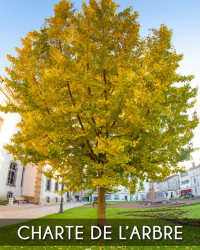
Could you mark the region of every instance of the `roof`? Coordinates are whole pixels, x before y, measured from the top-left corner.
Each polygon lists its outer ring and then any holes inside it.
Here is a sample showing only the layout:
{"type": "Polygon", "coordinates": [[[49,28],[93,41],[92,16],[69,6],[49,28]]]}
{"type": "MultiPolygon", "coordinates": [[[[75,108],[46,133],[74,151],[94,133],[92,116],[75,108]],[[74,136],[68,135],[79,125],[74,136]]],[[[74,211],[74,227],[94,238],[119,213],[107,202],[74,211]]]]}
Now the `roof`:
{"type": "Polygon", "coordinates": [[[197,164],[199,165],[189,168],[189,171],[195,169],[200,168],[200,164],[197,164]]]}
{"type": "Polygon", "coordinates": [[[4,79],[0,74],[0,89],[3,93],[12,103],[16,105],[17,103],[18,105],[18,101],[14,99],[14,93],[12,89],[8,87],[4,81],[4,79]]]}
{"type": "Polygon", "coordinates": [[[175,177],[179,177],[179,175],[177,174],[173,175],[172,175],[166,178],[162,181],[157,181],[157,183],[163,183],[165,181],[169,181],[167,180],[171,179],[175,177]]]}
{"type": "Polygon", "coordinates": [[[166,181],[173,178],[174,177],[178,176],[179,178],[179,175],[177,174],[170,176],[165,179],[164,181],[166,181]]]}

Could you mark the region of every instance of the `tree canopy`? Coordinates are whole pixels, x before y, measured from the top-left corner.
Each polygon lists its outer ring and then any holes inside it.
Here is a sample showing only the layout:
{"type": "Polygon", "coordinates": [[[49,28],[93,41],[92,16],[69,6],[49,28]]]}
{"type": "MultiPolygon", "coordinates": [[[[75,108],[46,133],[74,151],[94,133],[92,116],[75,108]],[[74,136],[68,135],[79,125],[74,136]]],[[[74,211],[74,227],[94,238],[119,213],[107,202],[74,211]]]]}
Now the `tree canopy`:
{"type": "Polygon", "coordinates": [[[18,112],[24,121],[19,124],[22,130],[22,135],[15,135],[13,141],[16,145],[7,145],[8,150],[25,165],[30,162],[41,165],[51,164],[53,172],[60,173],[66,186],[67,190],[74,190],[89,189],[98,187],[103,190],[121,185],[128,187],[133,193],[138,180],[161,180],[172,173],[179,172],[178,162],[189,159],[190,153],[194,150],[191,141],[194,129],[198,123],[197,113],[189,114],[188,110],[194,107],[197,89],[191,87],[190,82],[194,76],[182,76],[176,72],[183,55],[177,54],[171,42],[172,31],[162,24],[159,29],[151,29],[148,37],[142,38],[139,33],[138,13],[132,11],[131,7],[127,8],[120,12],[116,11],[119,6],[113,0],[90,0],[88,4],[82,3],[82,12],[77,12],[72,2],[65,0],[61,0],[54,8],[55,15],[46,20],[40,31],[30,31],[22,41],[22,49],[16,48],[17,57],[7,56],[11,63],[11,67],[7,69],[8,77],[7,84],[15,91],[15,97],[19,102],[18,107],[10,104],[0,109],[6,112],[18,112]]]}

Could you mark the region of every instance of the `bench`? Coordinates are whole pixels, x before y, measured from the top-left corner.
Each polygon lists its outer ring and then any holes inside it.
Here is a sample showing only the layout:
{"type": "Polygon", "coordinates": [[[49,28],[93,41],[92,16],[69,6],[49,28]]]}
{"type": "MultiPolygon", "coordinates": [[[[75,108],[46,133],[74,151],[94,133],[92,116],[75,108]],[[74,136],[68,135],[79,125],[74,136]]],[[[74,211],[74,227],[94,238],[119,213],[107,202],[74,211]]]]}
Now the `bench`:
{"type": "Polygon", "coordinates": [[[28,200],[25,199],[25,197],[15,197],[14,199],[14,203],[16,203],[17,202],[19,206],[19,202],[23,202],[24,203],[22,204],[27,203],[28,206],[28,200]]]}
{"type": "Polygon", "coordinates": [[[98,205],[98,201],[94,201],[93,204],[93,208],[95,204],[98,205]]]}
{"type": "MultiPolygon", "coordinates": [[[[98,205],[98,201],[94,201],[93,204],[93,208],[94,206],[94,205],[98,205]]],[[[105,202],[105,204],[106,204],[106,203],[105,202]]]]}

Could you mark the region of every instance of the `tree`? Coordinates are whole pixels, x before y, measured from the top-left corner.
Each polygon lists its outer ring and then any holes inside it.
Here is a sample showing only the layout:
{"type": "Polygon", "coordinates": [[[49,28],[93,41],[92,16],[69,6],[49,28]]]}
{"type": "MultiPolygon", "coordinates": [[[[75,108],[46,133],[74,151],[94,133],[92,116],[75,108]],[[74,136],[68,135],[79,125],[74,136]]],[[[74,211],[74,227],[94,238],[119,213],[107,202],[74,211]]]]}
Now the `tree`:
{"type": "Polygon", "coordinates": [[[189,159],[190,153],[194,151],[191,141],[194,129],[198,123],[197,113],[189,114],[188,110],[194,107],[197,90],[189,85],[194,76],[182,76],[175,72],[184,56],[177,54],[171,43],[172,31],[162,24],[159,29],[152,29],[147,37],[142,39],[139,34],[138,12],[132,12],[132,8],[128,8],[120,12],[116,11],[119,6],[113,0],[90,0],[88,5],[82,3],[82,12],[77,13],[72,3],[66,0],[62,0],[55,7],[55,16],[47,19],[40,31],[30,31],[22,41],[22,49],[17,48],[18,57],[7,56],[11,63],[11,67],[6,69],[9,76],[6,83],[15,91],[15,97],[19,103],[18,107],[10,104],[0,109],[6,112],[18,112],[24,121],[19,124],[23,134],[14,136],[13,141],[16,145],[8,145],[7,149],[25,165],[30,162],[42,166],[48,163],[52,166],[52,173],[57,173],[62,177],[68,191],[94,188],[98,187],[98,220],[99,226],[104,226],[106,217],[105,198],[106,189],[122,185],[134,192],[138,180],[161,180],[172,173],[179,172],[178,162],[189,159]]]}

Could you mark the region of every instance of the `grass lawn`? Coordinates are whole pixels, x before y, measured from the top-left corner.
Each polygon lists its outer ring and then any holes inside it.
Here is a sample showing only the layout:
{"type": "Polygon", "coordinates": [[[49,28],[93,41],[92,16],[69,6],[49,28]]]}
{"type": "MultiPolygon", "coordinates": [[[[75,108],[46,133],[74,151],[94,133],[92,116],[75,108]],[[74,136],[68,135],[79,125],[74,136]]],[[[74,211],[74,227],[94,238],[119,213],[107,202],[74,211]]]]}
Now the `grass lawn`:
{"type": "MultiPolygon", "coordinates": [[[[108,205],[121,204],[135,204],[135,201],[107,201],[106,204],[108,205]]],[[[93,205],[93,203],[85,203],[85,205],[93,205]]]]}
{"type": "Polygon", "coordinates": [[[185,217],[186,216],[189,218],[200,219],[200,204],[196,204],[196,205],[185,207],[180,207],[181,210],[186,210],[189,211],[185,213],[185,217]]]}
{"type": "MultiPolygon", "coordinates": [[[[144,250],[151,249],[200,249],[200,245],[198,241],[198,247],[195,239],[199,238],[200,232],[200,228],[189,227],[185,227],[186,229],[185,231],[187,235],[188,239],[192,239],[190,240],[192,246],[179,246],[179,242],[177,240],[177,245],[173,246],[123,246],[123,240],[121,246],[18,246],[14,247],[4,246],[0,247],[0,249],[23,249],[27,250],[32,249],[30,250],[38,249],[36,250],[45,249],[59,249],[59,250],[63,249],[69,250],[73,249],[77,250],[81,249],[82,250],[95,250],[100,249],[98,250],[123,249],[135,249],[139,250],[146,249],[144,250]]],[[[142,225],[146,225],[147,218],[142,216],[149,214],[147,213],[155,214],[157,211],[151,212],[147,212],[151,209],[148,208],[144,209],[131,209],[117,208],[107,207],[107,219],[128,219],[128,220],[132,219],[139,220],[142,225]],[[141,217],[127,216],[129,214],[133,214],[141,216],[141,217]],[[120,213],[123,212],[127,212],[129,209],[129,213],[120,213]]],[[[54,214],[44,217],[47,221],[47,223],[53,219],[57,221],[64,219],[90,219],[95,221],[97,216],[97,207],[78,207],[71,209],[67,210],[62,214],[54,214]]],[[[176,210],[177,206],[172,212],[176,215],[176,211],[188,211],[183,214],[179,215],[184,218],[185,217],[199,219],[200,217],[200,203],[195,205],[185,206],[181,206],[176,210]]],[[[19,225],[14,225],[12,226],[8,226],[0,229],[0,236],[3,237],[7,235],[9,231],[13,230],[14,233],[19,227],[19,225]]],[[[151,223],[154,225],[164,225],[164,221],[154,218],[151,223]]],[[[116,224],[119,220],[115,220],[116,224]]],[[[161,213],[165,213],[163,210],[161,213]]],[[[12,238],[9,240],[12,241],[12,238]]],[[[28,222],[31,223],[31,221],[28,222]]]]}

